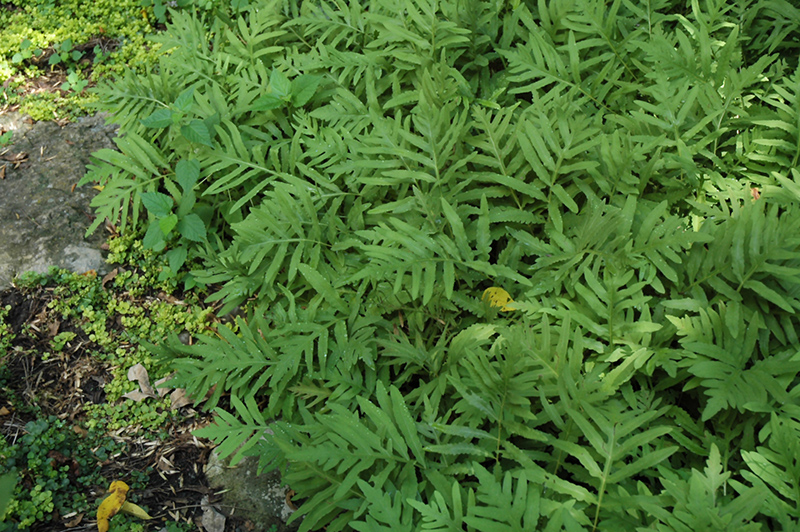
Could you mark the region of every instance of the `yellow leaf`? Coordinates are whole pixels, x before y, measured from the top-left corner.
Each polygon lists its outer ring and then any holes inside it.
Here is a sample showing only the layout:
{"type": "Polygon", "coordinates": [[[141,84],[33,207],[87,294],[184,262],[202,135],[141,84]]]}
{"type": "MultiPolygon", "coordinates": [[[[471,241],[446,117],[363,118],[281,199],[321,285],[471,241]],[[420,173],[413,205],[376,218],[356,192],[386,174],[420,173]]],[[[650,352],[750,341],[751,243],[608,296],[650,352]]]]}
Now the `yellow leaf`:
{"type": "Polygon", "coordinates": [[[513,303],[513,300],[508,292],[501,288],[497,287],[490,287],[483,292],[482,299],[483,300],[488,302],[491,307],[500,307],[499,310],[505,312],[516,310],[513,306],[508,306],[509,303],[513,303]]]}
{"type": "Polygon", "coordinates": [[[99,507],[97,513],[97,526],[99,532],[108,532],[110,524],[109,523],[110,518],[117,514],[124,504],[129,488],[127,484],[121,481],[115,481],[110,484],[109,494],[102,502],[99,507]]]}
{"type": "Polygon", "coordinates": [[[98,190],[98,191],[102,191],[104,188],[104,186],[98,185],[97,186],[93,186],[92,188],[98,190]]]}
{"type": "Polygon", "coordinates": [[[132,515],[140,519],[148,520],[152,518],[146,511],[137,505],[127,501],[125,501],[120,510],[125,513],[132,515]]]}

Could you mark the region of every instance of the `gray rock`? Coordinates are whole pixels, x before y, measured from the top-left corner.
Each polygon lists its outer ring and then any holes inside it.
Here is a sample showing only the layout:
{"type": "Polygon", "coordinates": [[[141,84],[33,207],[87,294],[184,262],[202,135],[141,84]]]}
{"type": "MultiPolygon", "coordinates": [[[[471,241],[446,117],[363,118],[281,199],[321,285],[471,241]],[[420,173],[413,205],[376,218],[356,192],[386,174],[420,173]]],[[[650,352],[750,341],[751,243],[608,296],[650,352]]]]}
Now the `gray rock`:
{"type": "Polygon", "coordinates": [[[103,116],[86,117],[62,127],[53,122],[32,123],[17,113],[0,114],[0,128],[14,131],[13,144],[0,150],[0,198],[0,289],[8,288],[14,275],[27,271],[44,272],[52,265],[81,273],[93,269],[102,275],[107,270],[100,248],[106,236],[100,229],[88,239],[83,236],[92,220],[93,211],[88,205],[96,192],[89,185],[74,187],[83,176],[91,153],[102,148],[114,148],[115,127],[106,125],[103,116]]]}
{"type": "Polygon", "coordinates": [[[224,515],[216,511],[214,507],[210,505],[208,496],[206,494],[201,501],[201,508],[203,512],[201,523],[205,532],[224,532],[225,528],[226,519],[224,515]]]}
{"type": "Polygon", "coordinates": [[[283,532],[296,529],[300,522],[289,525],[285,523],[294,511],[287,503],[288,488],[281,484],[280,473],[276,471],[257,475],[258,458],[254,457],[246,457],[235,466],[230,468],[228,460],[221,460],[216,452],[212,452],[207,463],[205,473],[210,487],[224,490],[220,507],[227,515],[244,517],[252,521],[255,530],[283,532]]]}

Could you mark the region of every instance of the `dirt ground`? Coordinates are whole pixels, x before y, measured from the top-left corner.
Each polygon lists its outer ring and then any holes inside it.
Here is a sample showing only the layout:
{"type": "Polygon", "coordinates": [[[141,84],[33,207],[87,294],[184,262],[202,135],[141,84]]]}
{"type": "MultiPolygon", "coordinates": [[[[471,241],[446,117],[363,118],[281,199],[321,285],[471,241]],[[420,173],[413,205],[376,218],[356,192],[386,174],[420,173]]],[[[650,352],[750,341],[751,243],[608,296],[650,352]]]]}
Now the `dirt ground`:
{"type": "MultiPolygon", "coordinates": [[[[78,324],[62,320],[46,306],[53,299],[52,288],[43,287],[29,290],[9,289],[0,291],[0,308],[10,305],[11,310],[6,319],[16,336],[6,354],[0,353],[0,365],[5,365],[8,377],[0,391],[0,434],[11,444],[24,432],[25,424],[37,417],[55,416],[66,421],[78,432],[87,416],[86,405],[106,402],[103,385],[111,380],[110,366],[91,354],[98,349],[78,324]],[[77,335],[67,348],[44,359],[40,353],[52,351],[51,340],[58,332],[73,332],[77,335]]],[[[210,417],[186,405],[164,430],[169,435],[165,440],[143,438],[124,430],[115,431],[107,436],[124,445],[125,451],[119,456],[97,463],[103,478],[111,480],[126,477],[132,471],[149,472],[145,490],[138,492],[138,504],[149,508],[154,519],[147,522],[147,530],[160,530],[166,520],[194,523],[203,531],[201,499],[206,495],[212,504],[220,498],[209,488],[203,470],[213,446],[209,442],[193,437],[191,431],[209,422],[210,417]]],[[[37,523],[30,529],[35,532],[97,530],[94,514],[59,516],[55,511],[47,523],[37,523]]],[[[223,531],[240,532],[254,530],[248,520],[228,518],[223,531]]],[[[89,501],[102,497],[109,486],[93,486],[89,501]]],[[[66,456],[52,456],[53,460],[75,467],[66,456]]],[[[23,486],[33,481],[22,471],[20,477],[23,486]]]]}

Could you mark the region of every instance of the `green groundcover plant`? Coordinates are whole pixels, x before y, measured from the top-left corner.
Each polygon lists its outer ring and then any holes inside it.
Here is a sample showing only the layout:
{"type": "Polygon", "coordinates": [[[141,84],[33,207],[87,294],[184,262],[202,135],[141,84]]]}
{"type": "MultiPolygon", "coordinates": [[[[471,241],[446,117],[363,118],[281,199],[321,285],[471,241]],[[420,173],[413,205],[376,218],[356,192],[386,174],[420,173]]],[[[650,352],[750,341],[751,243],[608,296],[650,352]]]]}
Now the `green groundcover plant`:
{"type": "MultiPolygon", "coordinates": [[[[150,354],[140,345],[143,338],[163,337],[169,332],[196,334],[205,329],[211,309],[200,308],[191,294],[177,305],[161,297],[143,297],[143,293],[158,290],[171,291],[171,286],[157,283],[152,272],[160,263],[128,238],[111,238],[108,262],[120,265],[117,273],[102,280],[96,275],[79,274],[55,268],[43,274],[28,272],[15,279],[16,288],[24,293],[36,295],[46,290],[50,299],[44,312],[60,320],[60,328],[80,327],[85,335],[82,341],[74,330],[65,330],[53,336],[48,344],[38,339],[38,331],[25,326],[15,334],[9,320],[10,304],[0,309],[0,393],[16,415],[18,430],[0,437],[0,532],[54,529],[54,512],[59,516],[94,513],[98,504],[90,494],[106,488],[114,479],[114,472],[124,471],[124,479],[137,491],[146,488],[152,468],[139,465],[128,470],[130,441],[156,441],[169,439],[168,428],[180,426],[181,418],[170,407],[170,398],[124,399],[123,394],[140,389],[140,383],[128,379],[130,367],[138,364],[144,367],[153,382],[168,373],[169,368],[157,365],[150,354]],[[86,368],[90,365],[100,372],[109,371],[102,401],[77,404],[68,420],[55,416],[47,408],[50,391],[38,387],[33,398],[24,397],[15,384],[21,374],[12,370],[11,357],[28,361],[22,365],[41,367],[41,362],[64,360],[86,368]]],[[[116,518],[113,530],[142,530],[141,522],[119,523],[116,518]]],[[[170,530],[178,530],[176,523],[167,524],[170,530]]],[[[35,374],[26,381],[36,382],[35,374]]]]}
{"type": "Polygon", "coordinates": [[[189,12],[176,12],[162,35],[159,68],[146,75],[129,74],[100,89],[101,106],[120,124],[119,151],[100,150],[86,179],[105,187],[95,200],[98,226],[106,217],[129,231],[145,231],[144,246],[166,256],[166,276],[209,287],[224,312],[237,310],[236,324],[187,347],[174,338],[152,349],[178,370],[174,382],[217,409],[217,422],[200,432],[220,443],[220,453],[259,456],[262,468],[279,468],[302,504],[292,518],[305,530],[631,530],[796,530],[800,525],[800,171],[798,43],[800,11],[785,0],[495,0],[261,0],[205,23],[189,12]],[[498,304],[482,296],[488,288],[503,288],[513,300],[498,304]]]}
{"type": "MultiPolygon", "coordinates": [[[[96,95],[83,90],[91,83],[111,77],[131,67],[140,72],[148,72],[158,51],[148,40],[149,35],[158,31],[168,19],[167,6],[195,12],[206,18],[215,12],[236,12],[249,4],[248,0],[239,0],[233,4],[228,0],[97,0],[90,2],[82,0],[8,0],[0,3],[0,78],[3,82],[0,88],[0,105],[19,105],[21,111],[36,120],[70,119],[87,113],[96,95]],[[63,82],[48,91],[42,91],[42,83],[36,83],[36,79],[54,72],[63,75],[63,82]]],[[[11,141],[10,131],[8,136],[0,135],[0,148],[11,141]]]]}

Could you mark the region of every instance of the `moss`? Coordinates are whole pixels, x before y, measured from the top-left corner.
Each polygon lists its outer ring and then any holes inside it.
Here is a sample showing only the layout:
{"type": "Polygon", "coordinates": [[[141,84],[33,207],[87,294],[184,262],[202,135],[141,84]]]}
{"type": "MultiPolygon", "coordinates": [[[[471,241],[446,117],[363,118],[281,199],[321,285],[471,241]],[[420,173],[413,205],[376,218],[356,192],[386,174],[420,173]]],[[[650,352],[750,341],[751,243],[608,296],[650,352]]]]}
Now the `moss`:
{"type": "MultiPolygon", "coordinates": [[[[11,80],[10,87],[18,87],[55,69],[67,74],[77,72],[84,78],[92,82],[121,73],[127,66],[134,65],[134,70],[146,70],[153,65],[158,54],[159,45],[147,42],[146,37],[156,31],[152,8],[143,8],[140,0],[99,0],[95,3],[78,0],[27,0],[9,2],[0,12],[0,79],[11,80]],[[50,60],[53,52],[62,52],[55,67],[50,60]]],[[[75,91],[75,86],[67,85],[67,94],[49,93],[27,93],[4,88],[0,105],[22,105],[20,110],[36,120],[71,119],[94,112],[95,95],[88,91],[75,91]]]]}
{"type": "Polygon", "coordinates": [[[5,320],[11,308],[10,304],[4,307],[0,307],[0,353],[7,353],[15,336],[10,325],[7,324],[5,320]]]}
{"type": "MultiPolygon", "coordinates": [[[[119,402],[125,393],[138,389],[138,383],[127,380],[128,368],[141,363],[147,370],[152,383],[165,375],[166,369],[158,366],[151,355],[140,343],[144,341],[153,342],[172,333],[198,335],[207,330],[213,309],[201,307],[195,297],[179,300],[152,291],[152,286],[147,284],[153,275],[137,269],[137,261],[144,260],[140,242],[127,240],[111,245],[123,270],[112,283],[103,281],[97,275],[77,274],[64,270],[53,268],[46,274],[27,273],[16,280],[17,286],[26,287],[46,286],[54,296],[48,307],[63,320],[77,323],[95,345],[94,357],[112,366],[112,380],[105,385],[106,403],[87,407],[93,428],[100,426],[115,430],[129,426],[136,430],[157,431],[170,416],[169,399],[146,400],[140,403],[125,400],[119,402]]],[[[53,349],[57,351],[70,340],[69,335],[60,335],[53,339],[53,349]]],[[[2,314],[0,310],[0,341],[3,341],[2,314]]]]}
{"type": "MultiPolygon", "coordinates": [[[[65,74],[78,73],[92,85],[119,75],[128,70],[141,74],[153,68],[160,53],[160,45],[149,39],[168,17],[156,7],[165,5],[162,0],[98,0],[94,2],[79,0],[11,0],[2,4],[0,11],[0,79],[7,80],[0,92],[0,105],[21,105],[21,110],[37,120],[72,119],[95,111],[95,96],[81,85],[65,87],[69,95],[51,95],[31,94],[17,88],[55,69],[65,74]],[[49,62],[53,52],[60,52],[60,58],[55,66],[49,62]]],[[[219,9],[229,10],[229,2],[217,0],[182,0],[169,4],[180,8],[198,10],[207,14],[219,9]]]]}
{"type": "Polygon", "coordinates": [[[35,120],[72,119],[94,113],[93,103],[97,101],[97,95],[90,93],[70,93],[64,95],[48,92],[33,94],[21,99],[20,111],[31,116],[35,120]]]}
{"type": "MultiPolygon", "coordinates": [[[[136,266],[136,271],[123,271],[114,281],[116,286],[120,286],[124,283],[130,283],[137,296],[143,295],[146,287],[169,294],[174,293],[182,283],[186,285],[188,274],[184,273],[176,275],[170,271],[165,253],[158,253],[143,246],[141,232],[132,232],[122,236],[116,236],[108,239],[109,253],[107,258],[108,264],[128,264],[136,266]]],[[[199,301],[207,294],[202,285],[195,283],[192,288],[190,304],[199,301]]],[[[183,269],[188,271],[195,267],[199,267],[199,262],[190,260],[183,269]]]]}

